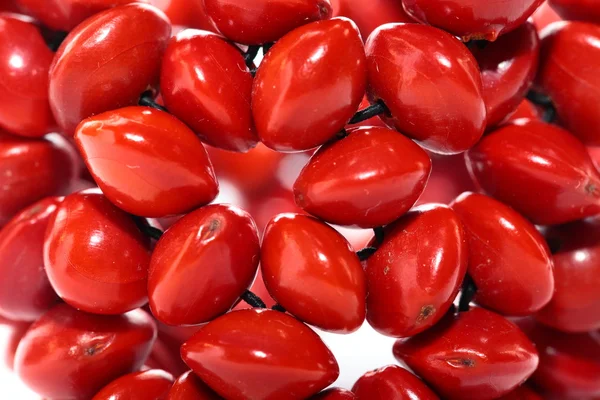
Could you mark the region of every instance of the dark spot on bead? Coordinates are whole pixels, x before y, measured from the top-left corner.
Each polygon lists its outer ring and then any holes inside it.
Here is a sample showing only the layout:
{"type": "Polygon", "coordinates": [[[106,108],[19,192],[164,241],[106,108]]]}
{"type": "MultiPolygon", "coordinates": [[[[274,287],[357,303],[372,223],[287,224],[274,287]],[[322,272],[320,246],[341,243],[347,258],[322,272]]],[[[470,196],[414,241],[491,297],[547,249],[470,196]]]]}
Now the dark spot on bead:
{"type": "Polygon", "coordinates": [[[426,305],[421,308],[421,309],[420,313],[417,319],[417,323],[419,323],[419,324],[424,322],[435,313],[436,309],[433,305],[426,305]]]}
{"type": "Polygon", "coordinates": [[[590,194],[591,195],[600,197],[600,188],[593,183],[588,183],[585,188],[586,192],[590,194]]]}
{"type": "Polygon", "coordinates": [[[386,275],[389,273],[390,269],[390,267],[389,266],[385,266],[383,270],[383,274],[386,275]]]}
{"type": "Polygon", "coordinates": [[[105,346],[105,344],[101,343],[96,343],[92,345],[84,350],[86,356],[92,356],[96,354],[102,350],[105,346]]]}
{"type": "Polygon", "coordinates": [[[216,219],[213,219],[210,223],[209,228],[209,232],[213,233],[216,232],[219,228],[221,224],[220,220],[216,219]]]}
{"type": "Polygon", "coordinates": [[[460,368],[471,368],[475,367],[476,363],[475,360],[468,358],[462,358],[458,357],[460,358],[451,358],[446,360],[447,363],[453,367],[460,368]]]}

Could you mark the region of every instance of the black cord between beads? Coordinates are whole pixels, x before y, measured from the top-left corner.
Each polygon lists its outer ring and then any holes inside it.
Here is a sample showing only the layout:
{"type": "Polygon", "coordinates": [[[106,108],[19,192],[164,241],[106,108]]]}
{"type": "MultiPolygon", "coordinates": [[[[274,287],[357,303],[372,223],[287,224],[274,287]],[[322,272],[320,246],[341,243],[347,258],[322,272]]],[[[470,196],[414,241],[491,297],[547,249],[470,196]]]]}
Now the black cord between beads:
{"type": "Polygon", "coordinates": [[[141,96],[139,100],[139,105],[153,108],[164,112],[168,112],[168,110],[164,107],[155,102],[155,101],[151,92],[149,91],[145,91],[141,96]]]}
{"type": "Polygon", "coordinates": [[[477,288],[471,276],[467,273],[462,284],[461,293],[459,301],[458,310],[460,312],[464,312],[469,311],[471,302],[474,298],[477,291],[477,288]]]}
{"type": "Polygon", "coordinates": [[[133,220],[140,231],[145,235],[153,239],[158,240],[161,238],[164,233],[163,231],[157,228],[153,227],[149,225],[146,219],[136,216],[132,216],[133,220]]]}
{"type": "Polygon", "coordinates": [[[261,298],[252,292],[248,290],[247,290],[240,296],[243,301],[244,301],[251,306],[255,308],[267,308],[265,303],[264,302],[261,298]]]}
{"type": "Polygon", "coordinates": [[[526,98],[532,103],[538,106],[544,110],[542,116],[542,120],[547,123],[552,123],[556,120],[557,112],[555,107],[551,99],[547,96],[534,90],[530,90],[527,94],[526,98]]]}
{"type": "Polygon", "coordinates": [[[354,124],[362,122],[381,114],[389,114],[389,110],[385,104],[381,101],[377,101],[377,102],[362,110],[358,111],[350,121],[349,124],[354,124]]]}
{"type": "Polygon", "coordinates": [[[44,35],[46,43],[48,47],[52,52],[56,52],[68,34],[68,32],[60,31],[51,31],[44,28],[41,33],[44,35]]]}
{"type": "Polygon", "coordinates": [[[360,261],[365,261],[373,255],[377,250],[383,241],[384,237],[384,227],[377,227],[373,229],[375,238],[375,242],[376,246],[372,246],[364,248],[356,252],[356,254],[360,261]]]}

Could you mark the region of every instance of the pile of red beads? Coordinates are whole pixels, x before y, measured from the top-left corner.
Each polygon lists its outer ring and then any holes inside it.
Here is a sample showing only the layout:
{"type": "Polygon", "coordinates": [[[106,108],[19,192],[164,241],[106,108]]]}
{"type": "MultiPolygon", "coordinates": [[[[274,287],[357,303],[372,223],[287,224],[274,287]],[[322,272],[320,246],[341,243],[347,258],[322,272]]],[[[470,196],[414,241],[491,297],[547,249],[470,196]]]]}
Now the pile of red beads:
{"type": "Polygon", "coordinates": [[[330,0],[2,0],[0,12],[0,317],[15,329],[14,368],[21,381],[46,399],[402,400],[600,399],[600,130],[600,1],[590,0],[330,0]],[[399,363],[365,373],[350,390],[329,387],[341,372],[333,353],[309,326],[339,334],[354,333],[365,321],[381,335],[397,338],[392,350],[399,363]],[[234,205],[215,203],[222,179],[232,182],[248,200],[250,213],[234,205]],[[309,160],[288,187],[276,175],[297,152],[309,160]],[[372,230],[370,241],[351,244],[338,227],[372,230]]]}

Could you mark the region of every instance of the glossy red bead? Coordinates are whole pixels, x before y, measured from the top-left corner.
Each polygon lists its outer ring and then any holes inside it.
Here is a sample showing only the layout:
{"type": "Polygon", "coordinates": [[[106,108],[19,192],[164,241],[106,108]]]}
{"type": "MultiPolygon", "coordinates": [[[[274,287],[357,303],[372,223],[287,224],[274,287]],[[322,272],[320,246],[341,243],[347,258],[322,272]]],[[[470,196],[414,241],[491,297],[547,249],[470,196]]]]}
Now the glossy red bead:
{"type": "Polygon", "coordinates": [[[293,1],[283,0],[204,0],[206,12],[220,32],[225,36],[233,41],[238,43],[254,45],[277,41],[287,33],[294,29],[311,22],[330,18],[332,14],[332,8],[330,0],[297,0],[293,1]]]}
{"type": "Polygon", "coordinates": [[[369,37],[366,43],[368,78],[368,93],[371,101],[382,100],[391,112],[388,124],[415,140],[431,151],[447,154],[461,153],[474,145],[483,133],[486,121],[486,110],[483,96],[481,76],[476,60],[466,47],[449,34],[438,29],[417,24],[387,24],[374,31],[369,37]]]}
{"type": "Polygon", "coordinates": [[[27,321],[13,321],[0,316],[0,328],[8,335],[4,337],[2,349],[3,353],[3,367],[5,367],[11,372],[14,368],[14,358],[19,343],[31,325],[31,323],[27,321]]]}
{"type": "Polygon", "coordinates": [[[218,186],[213,169],[205,149],[201,142],[186,125],[170,114],[146,107],[134,106],[104,113],[86,119],[78,126],[75,135],[75,141],[91,174],[109,200],[122,209],[132,214],[147,217],[161,217],[178,214],[182,214],[212,201],[218,193],[218,186]]]}
{"type": "Polygon", "coordinates": [[[223,398],[218,395],[196,376],[192,371],[188,371],[179,377],[175,382],[167,395],[166,400],[223,400],[223,398]]]}
{"type": "Polygon", "coordinates": [[[45,42],[38,27],[34,25],[32,21],[13,14],[0,15],[0,90],[0,127],[11,133],[28,137],[41,137],[52,129],[54,122],[48,99],[48,72],[54,55],[45,42]]]}
{"type": "Polygon", "coordinates": [[[515,112],[510,115],[507,121],[514,121],[518,119],[524,118],[533,119],[540,119],[540,112],[533,103],[527,100],[523,100],[519,105],[515,111],[515,112]]]}
{"type": "Polygon", "coordinates": [[[538,367],[538,355],[533,344],[516,325],[495,313],[481,308],[472,308],[471,310],[454,315],[449,315],[433,328],[417,336],[396,342],[393,350],[397,359],[403,361],[438,393],[445,399],[476,400],[491,400],[508,393],[524,382],[538,367]]]}
{"type": "Polygon", "coordinates": [[[202,380],[223,397],[229,400],[274,400],[278,399],[301,400],[317,393],[335,381],[339,374],[339,367],[333,355],[316,333],[293,317],[279,311],[251,309],[231,312],[214,320],[205,326],[181,347],[181,354],[183,359],[202,380]]]}
{"type": "Polygon", "coordinates": [[[414,375],[405,369],[395,365],[391,365],[372,371],[368,372],[359,378],[354,385],[352,389],[356,396],[356,400],[439,400],[439,398],[427,385],[414,375]]]}
{"type": "Polygon", "coordinates": [[[404,10],[400,1],[396,0],[371,0],[366,2],[362,0],[340,0],[340,9],[338,13],[333,16],[344,16],[349,18],[355,22],[359,28],[363,38],[367,38],[375,29],[384,24],[401,22],[406,23],[416,22],[404,10]]]}
{"type": "Polygon", "coordinates": [[[261,254],[261,268],[266,287],[273,298],[290,313],[305,322],[325,330],[341,333],[348,333],[356,330],[364,323],[365,313],[366,283],[364,273],[358,258],[345,238],[328,225],[312,217],[295,214],[279,214],[267,225],[263,239],[261,254]]]}
{"type": "Polygon", "coordinates": [[[149,3],[161,9],[167,16],[174,26],[188,27],[193,28],[211,31],[217,31],[207,14],[205,9],[204,0],[148,0],[149,3]]]}
{"type": "Polygon", "coordinates": [[[329,388],[310,398],[309,400],[356,400],[356,396],[350,391],[344,389],[338,388],[329,388]]]}
{"type": "Polygon", "coordinates": [[[383,334],[396,337],[406,337],[415,335],[435,325],[451,307],[467,270],[468,252],[466,235],[457,214],[446,206],[438,205],[425,205],[415,209],[385,229],[383,242],[379,245],[373,240],[370,244],[379,248],[365,263],[368,287],[367,308],[367,320],[374,329],[383,334]]]}
{"type": "Polygon", "coordinates": [[[600,67],[600,26],[583,22],[558,22],[549,26],[541,32],[541,50],[540,67],[536,80],[537,84],[542,91],[549,96],[557,111],[559,121],[565,128],[578,137],[586,144],[593,145],[600,145],[600,116],[597,106],[600,102],[600,81],[595,73],[600,67]],[[581,55],[586,55],[584,60],[581,55]]]}
{"type": "Polygon", "coordinates": [[[148,355],[156,335],[156,328],[150,316],[140,310],[117,316],[99,316],[78,311],[65,304],[60,304],[50,310],[34,323],[19,344],[15,360],[15,368],[18,375],[23,382],[41,396],[56,399],[89,399],[104,386],[120,376],[139,369],[148,355]]]}
{"type": "Polygon", "coordinates": [[[158,84],[162,57],[171,33],[171,26],[165,15],[155,7],[138,3],[134,3],[101,12],[76,27],[67,37],[58,50],[50,69],[49,99],[52,110],[58,124],[64,133],[72,134],[80,121],[92,115],[130,105],[136,104],[141,94],[151,86],[158,84]]]}
{"type": "Polygon", "coordinates": [[[555,10],[560,17],[565,20],[569,20],[586,21],[598,24],[600,21],[600,4],[595,0],[548,0],[548,3],[553,10],[555,10]]]}
{"type": "Polygon", "coordinates": [[[499,128],[485,137],[472,149],[466,155],[467,164],[475,180],[488,194],[510,206],[536,224],[547,225],[558,224],[576,220],[600,213],[600,175],[594,167],[585,147],[580,141],[568,132],[556,126],[533,120],[519,120],[499,128]]]}
{"type": "Polygon", "coordinates": [[[536,27],[539,32],[547,26],[554,22],[560,21],[561,19],[559,15],[551,8],[547,1],[544,1],[532,15],[531,18],[536,27]]]}
{"type": "Polygon", "coordinates": [[[169,111],[193,129],[205,143],[228,150],[245,152],[256,146],[258,139],[254,126],[250,104],[253,81],[253,77],[247,67],[240,49],[220,36],[209,32],[196,30],[186,30],[171,39],[164,56],[161,75],[161,94],[169,111]],[[222,79],[225,74],[228,79],[222,79]]]}
{"type": "Polygon", "coordinates": [[[508,394],[498,399],[499,400],[543,400],[543,397],[537,393],[527,386],[523,385],[525,386],[521,386],[508,394]]]}
{"type": "Polygon", "coordinates": [[[0,288],[0,315],[15,320],[34,321],[59,300],[48,280],[43,261],[43,251],[44,237],[49,220],[60,202],[61,198],[51,197],[37,202],[16,215],[0,232],[0,288]]]}
{"type": "Polygon", "coordinates": [[[152,313],[162,322],[172,325],[191,325],[207,322],[229,310],[252,283],[257,271],[260,255],[260,248],[257,228],[249,214],[234,206],[217,204],[203,207],[187,215],[173,225],[159,240],[153,252],[149,270],[148,291],[152,313]]]}
{"type": "Polygon", "coordinates": [[[553,256],[555,268],[554,272],[556,283],[556,289],[551,301],[537,316],[538,320],[561,331],[572,332],[586,332],[600,329],[600,218],[593,218],[554,228],[549,231],[547,237],[558,246],[558,250],[553,256]]]}
{"type": "Polygon", "coordinates": [[[452,209],[457,213],[464,225],[469,245],[469,263],[468,272],[477,286],[476,300],[479,304],[502,314],[513,315],[528,315],[538,311],[547,304],[553,296],[555,285],[551,255],[543,237],[529,221],[509,207],[490,197],[474,193],[464,193],[451,204],[452,209]],[[531,277],[535,277],[535,281],[531,282],[531,277]]]}
{"type": "Polygon", "coordinates": [[[418,21],[438,27],[466,41],[473,39],[482,39],[493,41],[502,35],[513,30],[525,22],[544,0],[508,0],[492,3],[487,0],[448,0],[441,2],[437,0],[401,0],[406,12],[418,21]]]}
{"type": "Polygon", "coordinates": [[[91,189],[66,196],[49,221],[44,246],[44,262],[49,280],[59,296],[66,302],[77,309],[98,314],[119,314],[144,305],[147,300],[147,277],[150,260],[150,248],[149,241],[140,231],[130,216],[113,205],[98,191],[91,189]]]}
{"type": "Polygon", "coordinates": [[[526,22],[515,30],[501,37],[497,41],[488,44],[483,48],[479,48],[476,44],[471,47],[472,52],[477,60],[481,73],[483,85],[483,96],[487,111],[487,130],[503,121],[505,117],[515,111],[531,87],[538,68],[539,56],[539,40],[535,26],[530,22],[526,22]]]}
{"type": "Polygon", "coordinates": [[[255,80],[252,95],[252,109],[257,131],[262,142],[270,148],[280,151],[299,151],[312,149],[332,139],[348,122],[357,110],[365,93],[366,81],[366,67],[364,47],[357,27],[351,20],[344,18],[336,18],[331,20],[315,22],[296,29],[285,36],[271,48],[260,65],[255,80]]]}
{"type": "Polygon", "coordinates": [[[348,136],[324,146],[316,152],[300,174],[294,185],[295,202],[304,210],[328,222],[341,225],[369,228],[384,225],[392,222],[407,212],[415,203],[425,188],[431,169],[431,161],[426,152],[413,142],[404,136],[387,128],[373,127],[363,127],[348,130],[348,136]]]}
{"type": "Polygon", "coordinates": [[[123,376],[115,380],[106,386],[95,395],[91,400],[167,400],[167,394],[173,383],[173,376],[165,371],[156,369],[146,370],[147,371],[134,372],[123,376]]]}
{"type": "Polygon", "coordinates": [[[78,172],[74,156],[74,151],[65,139],[55,136],[37,140],[15,137],[0,133],[0,226],[4,225],[11,218],[24,208],[45,197],[59,195],[66,191],[78,172]]]}

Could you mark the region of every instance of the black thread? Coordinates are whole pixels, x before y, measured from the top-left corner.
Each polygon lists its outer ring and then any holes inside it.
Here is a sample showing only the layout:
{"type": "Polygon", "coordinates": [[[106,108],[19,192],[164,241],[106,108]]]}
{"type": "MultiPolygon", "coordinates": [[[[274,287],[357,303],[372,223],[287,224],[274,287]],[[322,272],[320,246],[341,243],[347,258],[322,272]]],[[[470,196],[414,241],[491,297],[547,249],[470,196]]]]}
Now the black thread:
{"type": "Polygon", "coordinates": [[[389,114],[389,110],[385,104],[381,100],[377,101],[377,102],[362,110],[358,111],[350,121],[349,124],[356,124],[365,121],[378,115],[385,114],[389,114]]]}
{"type": "Polygon", "coordinates": [[[144,235],[156,240],[160,239],[164,233],[163,231],[157,228],[153,227],[149,225],[147,220],[143,218],[136,216],[132,216],[135,223],[138,228],[144,235]]]}
{"type": "Polygon", "coordinates": [[[240,296],[243,301],[244,301],[251,306],[255,308],[267,308],[266,305],[261,298],[252,292],[248,290],[247,290],[240,296]]]}
{"type": "Polygon", "coordinates": [[[365,261],[373,255],[377,250],[377,248],[373,247],[367,247],[362,249],[356,253],[360,261],[365,261]]]}
{"type": "Polygon", "coordinates": [[[477,288],[471,276],[467,274],[464,279],[462,284],[461,291],[458,308],[458,312],[465,312],[470,310],[470,304],[474,298],[477,291],[477,288]]]}
{"type": "Polygon", "coordinates": [[[283,312],[285,313],[286,311],[281,305],[277,304],[276,304],[272,306],[271,309],[276,311],[283,312]]]}
{"type": "Polygon", "coordinates": [[[152,92],[148,91],[145,91],[141,96],[139,100],[139,105],[148,107],[156,109],[164,112],[168,112],[168,110],[164,107],[155,102],[154,98],[153,97],[152,92]]]}

